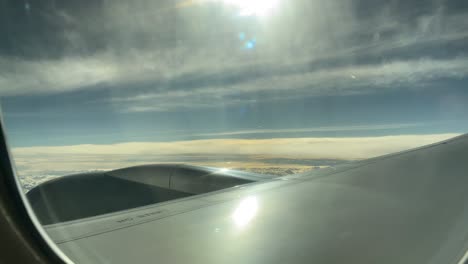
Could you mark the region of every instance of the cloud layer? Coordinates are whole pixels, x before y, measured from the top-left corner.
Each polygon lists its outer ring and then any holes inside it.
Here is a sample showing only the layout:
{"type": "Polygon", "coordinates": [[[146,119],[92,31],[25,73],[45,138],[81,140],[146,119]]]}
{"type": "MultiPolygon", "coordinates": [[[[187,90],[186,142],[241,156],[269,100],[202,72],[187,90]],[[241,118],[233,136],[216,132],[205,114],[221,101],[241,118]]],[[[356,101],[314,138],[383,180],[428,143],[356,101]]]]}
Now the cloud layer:
{"type": "Polygon", "coordinates": [[[20,21],[12,30],[21,32],[18,38],[10,38],[21,52],[15,49],[0,48],[0,54],[10,51],[8,55],[0,56],[0,95],[7,96],[70,92],[80,90],[109,89],[106,98],[94,98],[95,103],[113,103],[120,111],[131,112],[162,111],[221,106],[294,97],[341,95],[376,93],[391,89],[425,89],[439,79],[463,79],[468,77],[468,58],[466,54],[468,31],[468,8],[452,3],[458,1],[421,1],[417,4],[409,4],[405,1],[375,2],[353,0],[311,1],[282,1],[277,11],[269,17],[237,17],[235,13],[219,1],[202,1],[195,5],[184,5],[178,9],[173,2],[140,0],[135,2],[115,1],[98,4],[85,2],[82,9],[65,5],[54,8],[32,4],[25,12],[47,14],[47,19],[35,16],[37,27],[45,33],[39,36],[20,21]],[[239,36],[240,32],[247,38],[255,39],[256,47],[247,51],[239,36]],[[41,45],[42,37],[54,45],[41,45]],[[52,32],[52,24],[61,29],[52,32]]]}
{"type": "MultiPolygon", "coordinates": [[[[268,158],[307,159],[333,159],[352,160],[368,158],[391,153],[441,141],[455,136],[458,134],[436,134],[432,135],[408,135],[377,137],[336,138],[282,138],[257,140],[251,139],[217,139],[170,142],[139,142],[105,145],[84,145],[49,147],[30,147],[13,149],[13,155],[20,174],[26,174],[56,171],[82,171],[100,169],[112,169],[139,164],[177,162],[184,156],[199,157],[197,164],[213,161],[213,157],[217,158],[216,162],[238,162],[240,157],[244,163],[259,162],[259,158],[264,159],[268,158]]],[[[271,166],[276,166],[272,162],[271,166]]]]}

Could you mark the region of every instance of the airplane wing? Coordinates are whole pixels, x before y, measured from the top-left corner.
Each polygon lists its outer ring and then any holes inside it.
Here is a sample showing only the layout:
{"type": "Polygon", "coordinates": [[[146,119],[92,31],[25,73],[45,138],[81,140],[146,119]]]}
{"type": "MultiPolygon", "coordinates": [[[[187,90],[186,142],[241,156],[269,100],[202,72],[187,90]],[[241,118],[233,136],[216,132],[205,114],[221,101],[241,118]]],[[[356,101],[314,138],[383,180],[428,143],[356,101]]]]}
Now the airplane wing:
{"type": "MultiPolygon", "coordinates": [[[[235,182],[214,188],[209,192],[200,189],[175,188],[193,194],[157,203],[65,222],[58,221],[44,226],[47,233],[70,258],[77,263],[293,263],[345,263],[368,264],[372,263],[389,264],[399,263],[418,264],[461,263],[468,246],[468,136],[464,135],[451,140],[408,151],[303,174],[277,178],[242,175],[228,179],[235,182]]],[[[146,176],[137,178],[134,183],[157,186],[156,180],[146,176]]],[[[86,203],[87,190],[81,188],[80,192],[86,203]]],[[[83,205],[75,201],[76,207],[82,209],[83,205]]],[[[108,177],[124,176],[118,173],[108,177]]],[[[107,187],[102,183],[96,189],[107,187]]],[[[32,194],[31,203],[35,202],[32,194]]]]}

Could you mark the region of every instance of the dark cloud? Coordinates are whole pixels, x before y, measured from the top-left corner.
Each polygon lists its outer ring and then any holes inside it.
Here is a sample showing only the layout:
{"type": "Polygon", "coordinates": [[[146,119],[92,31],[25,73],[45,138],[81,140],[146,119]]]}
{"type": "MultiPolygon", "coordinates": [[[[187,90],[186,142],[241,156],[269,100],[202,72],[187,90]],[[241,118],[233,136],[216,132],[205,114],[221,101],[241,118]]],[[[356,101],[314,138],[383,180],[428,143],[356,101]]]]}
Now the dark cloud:
{"type": "Polygon", "coordinates": [[[0,24],[0,33],[3,40],[0,45],[0,55],[20,57],[35,59],[57,57],[75,54],[84,54],[98,50],[99,47],[105,47],[104,36],[100,32],[96,32],[97,26],[103,21],[97,21],[102,11],[102,1],[60,1],[50,0],[26,1],[1,0],[0,16],[2,21],[0,24]]]}

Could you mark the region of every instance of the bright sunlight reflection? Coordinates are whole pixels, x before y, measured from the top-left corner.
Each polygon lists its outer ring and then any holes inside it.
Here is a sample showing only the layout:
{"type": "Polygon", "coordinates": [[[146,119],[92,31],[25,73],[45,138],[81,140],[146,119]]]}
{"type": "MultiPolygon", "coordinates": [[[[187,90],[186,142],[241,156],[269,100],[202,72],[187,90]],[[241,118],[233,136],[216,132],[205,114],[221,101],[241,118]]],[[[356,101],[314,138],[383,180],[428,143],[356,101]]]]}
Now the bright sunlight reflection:
{"type": "Polygon", "coordinates": [[[244,16],[256,16],[263,17],[269,14],[277,7],[279,0],[221,0],[226,4],[234,6],[240,10],[239,15],[244,16]]]}
{"type": "Polygon", "coordinates": [[[234,212],[232,216],[232,218],[237,226],[241,228],[247,225],[255,216],[258,208],[258,204],[257,199],[256,197],[248,197],[244,199],[243,199],[238,206],[234,212]]]}

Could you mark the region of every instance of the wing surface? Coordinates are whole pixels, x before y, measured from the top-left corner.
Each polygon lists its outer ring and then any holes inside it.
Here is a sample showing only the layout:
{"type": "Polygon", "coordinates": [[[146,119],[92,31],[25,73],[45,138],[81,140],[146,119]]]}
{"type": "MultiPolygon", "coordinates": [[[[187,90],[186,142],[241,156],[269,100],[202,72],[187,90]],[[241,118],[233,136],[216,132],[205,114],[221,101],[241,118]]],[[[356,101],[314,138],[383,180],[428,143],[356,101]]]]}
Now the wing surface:
{"type": "Polygon", "coordinates": [[[78,263],[300,263],[321,263],[392,264],[396,263],[423,264],[458,263],[467,249],[468,223],[468,136],[464,135],[451,140],[413,150],[310,173],[267,180],[142,207],[89,218],[46,226],[47,232],[65,253],[78,263]]]}

